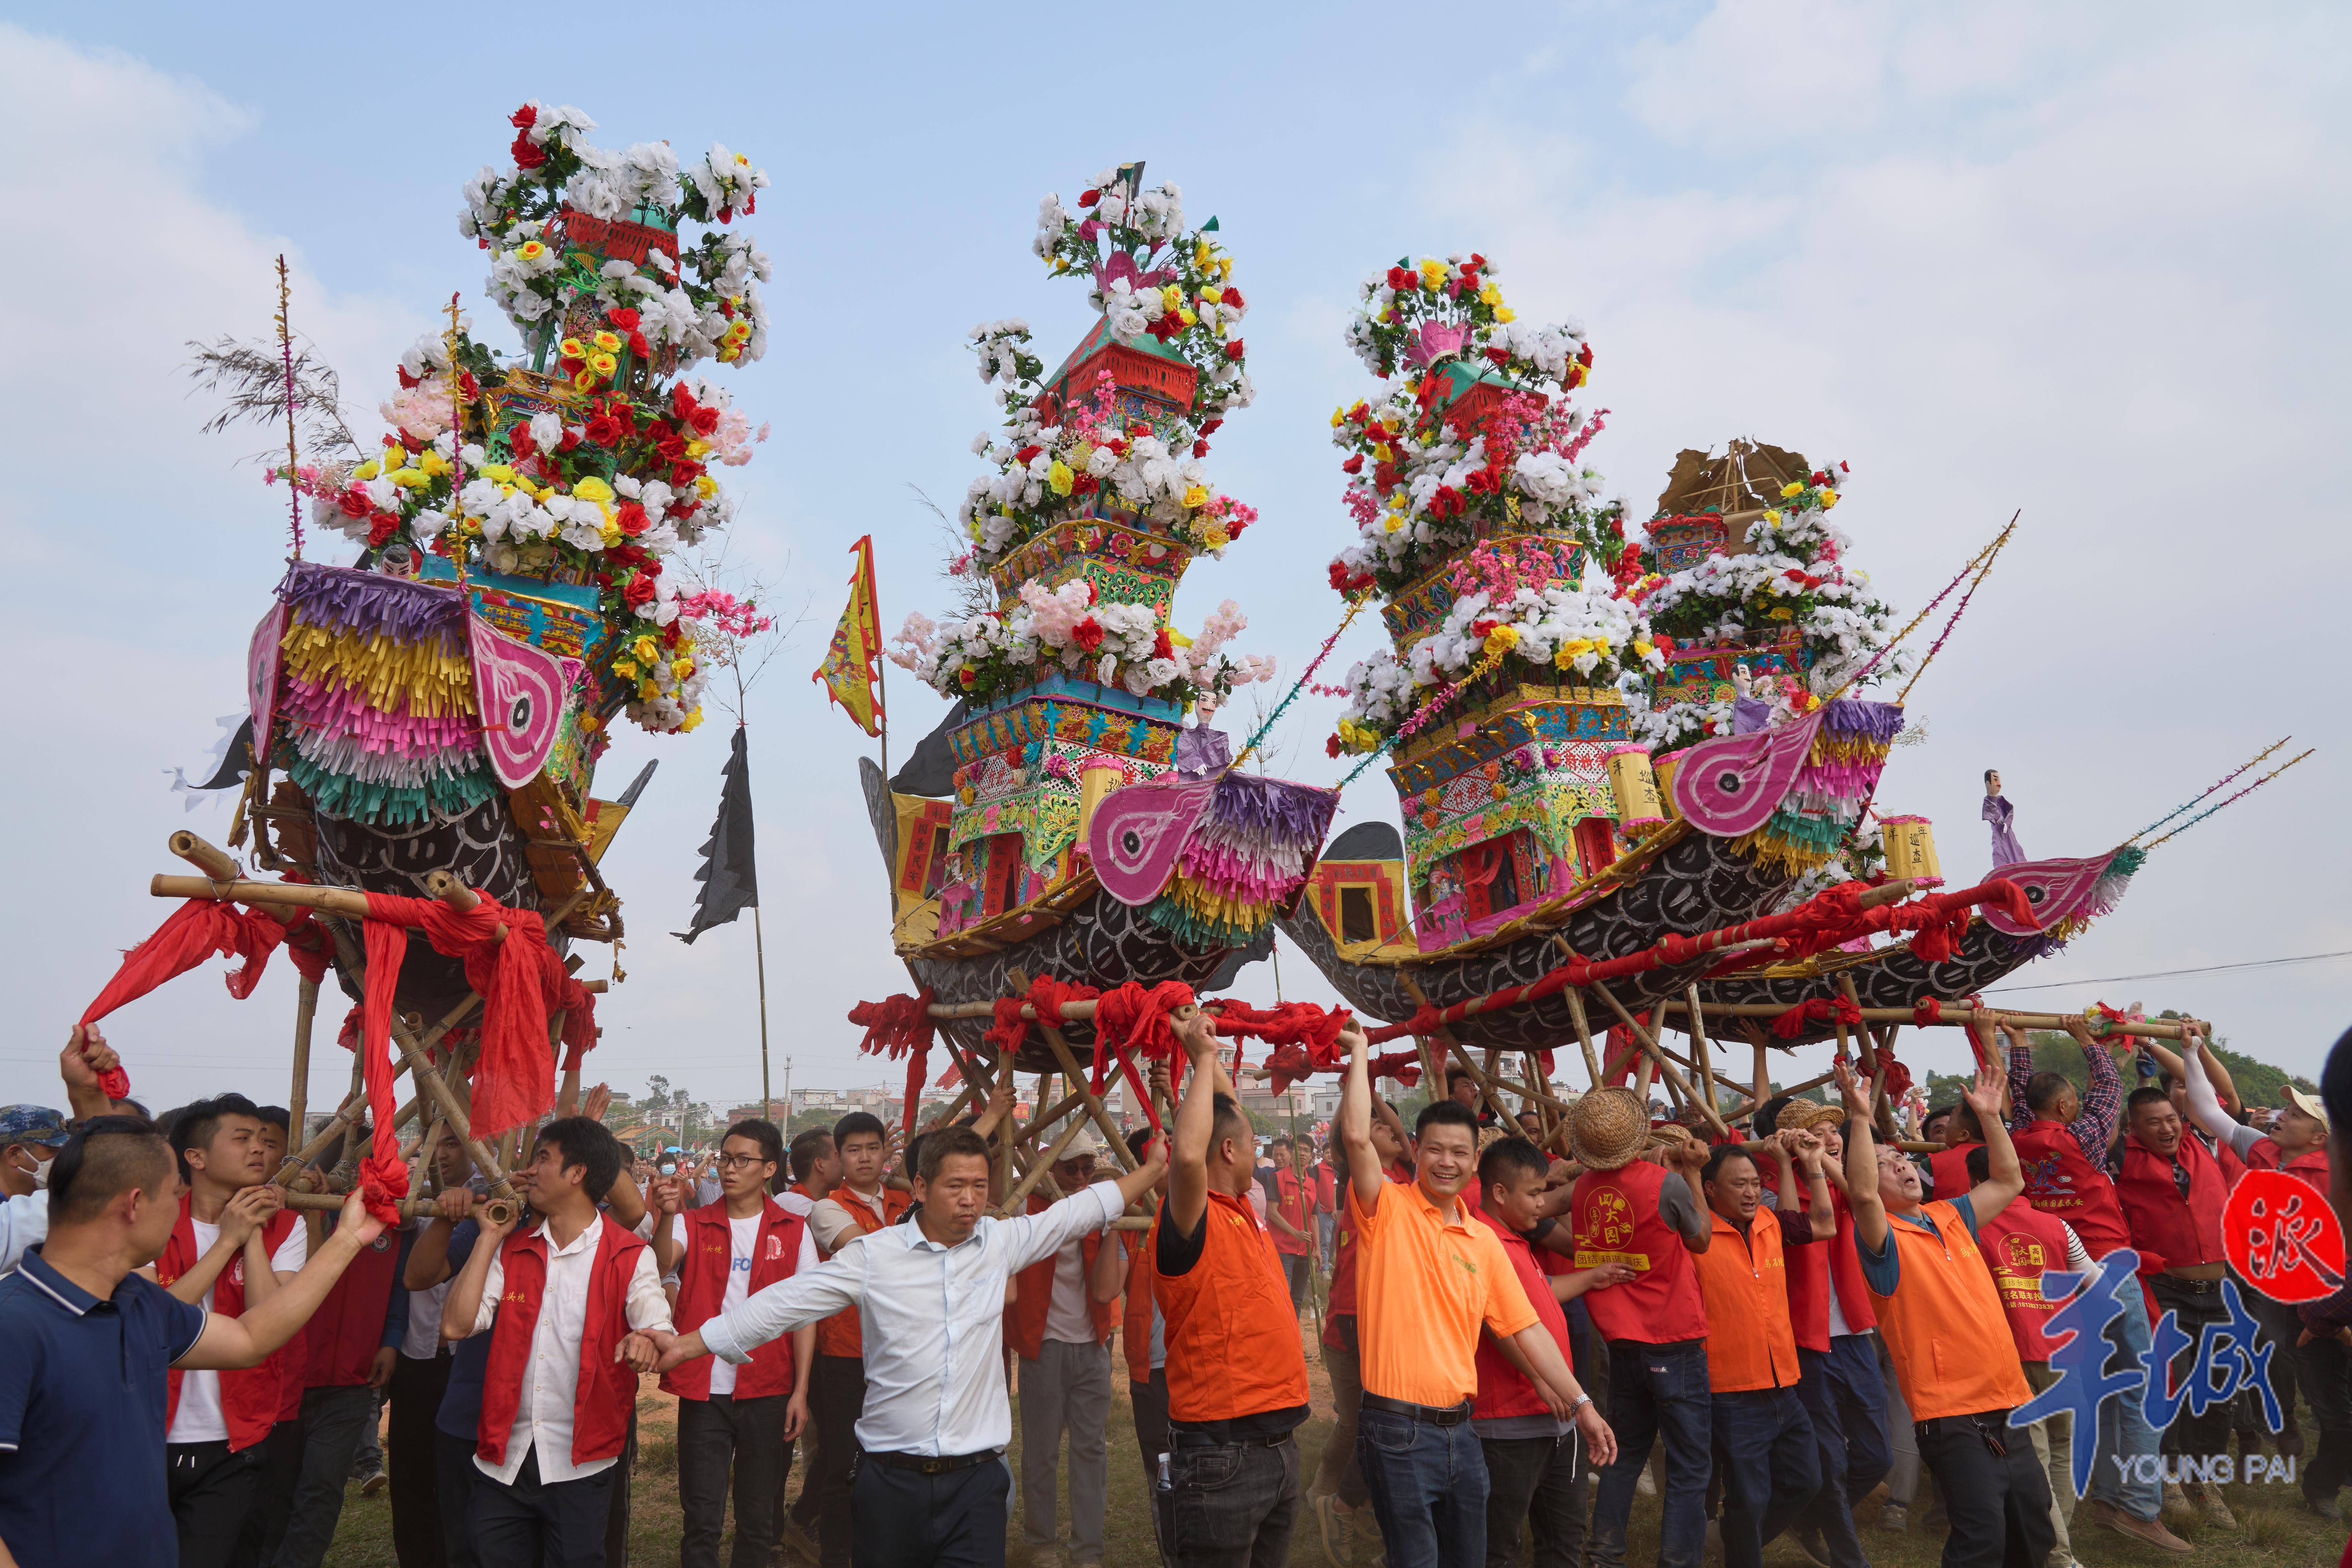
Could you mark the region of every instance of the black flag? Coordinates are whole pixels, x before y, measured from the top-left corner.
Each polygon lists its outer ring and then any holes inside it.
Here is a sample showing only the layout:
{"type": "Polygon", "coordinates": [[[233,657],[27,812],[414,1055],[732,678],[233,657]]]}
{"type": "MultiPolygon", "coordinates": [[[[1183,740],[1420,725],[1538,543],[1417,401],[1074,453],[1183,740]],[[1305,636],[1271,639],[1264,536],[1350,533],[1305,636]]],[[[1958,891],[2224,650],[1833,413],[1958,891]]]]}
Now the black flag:
{"type": "Polygon", "coordinates": [[[704,884],[689,931],[672,933],[689,944],[706,929],[733,921],[744,908],[757,906],[758,899],[745,728],[739,725],[734,732],[730,759],[724,768],[721,798],[710,839],[701,848],[706,860],[696,879],[704,884]]]}

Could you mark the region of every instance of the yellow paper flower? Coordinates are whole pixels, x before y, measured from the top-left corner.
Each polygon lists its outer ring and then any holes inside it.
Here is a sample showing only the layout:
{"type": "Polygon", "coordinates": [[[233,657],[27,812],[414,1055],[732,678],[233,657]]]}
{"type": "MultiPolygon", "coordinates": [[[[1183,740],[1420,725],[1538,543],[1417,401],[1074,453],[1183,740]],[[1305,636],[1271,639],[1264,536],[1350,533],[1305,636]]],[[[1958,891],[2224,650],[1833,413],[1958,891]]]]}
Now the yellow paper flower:
{"type": "Polygon", "coordinates": [[[1516,321],[1516,313],[1510,307],[1498,305],[1495,311],[1496,321],[1501,323],[1507,323],[1516,321]]]}
{"type": "Polygon", "coordinates": [[[1824,510],[1833,508],[1841,498],[1833,489],[1824,489],[1819,492],[1820,504],[1824,510]]]}
{"type": "Polygon", "coordinates": [[[1057,459],[1050,465],[1047,479],[1049,488],[1056,496],[1066,497],[1071,493],[1074,482],[1074,475],[1070,468],[1065,463],[1057,459]]]}
{"type": "Polygon", "coordinates": [[[1491,307],[1499,306],[1502,302],[1498,288],[1489,280],[1482,284],[1477,296],[1480,301],[1491,307]]]}
{"type": "Polygon", "coordinates": [[[576,479],[572,491],[575,497],[603,505],[612,502],[615,494],[611,485],[602,478],[592,475],[576,479]]]}
{"type": "Polygon", "coordinates": [[[692,659],[681,658],[673,660],[670,667],[672,674],[677,679],[683,680],[692,674],[695,668],[692,659]]]}
{"type": "Polygon", "coordinates": [[[659,689],[656,682],[649,678],[642,680],[639,687],[639,698],[641,701],[649,702],[656,700],[659,695],[659,689]]]}
{"type": "Polygon", "coordinates": [[[1173,311],[1181,308],[1183,297],[1181,289],[1179,285],[1171,283],[1163,287],[1160,292],[1163,310],[1173,311]]]}
{"type": "Polygon", "coordinates": [[[427,477],[414,468],[403,467],[386,476],[393,484],[404,489],[414,489],[425,487],[428,483],[427,477]]]}
{"type": "Polygon", "coordinates": [[[1654,651],[1654,646],[1649,639],[1636,638],[1633,646],[1637,655],[1645,659],[1654,651]]]}
{"type": "Polygon", "coordinates": [[[534,238],[527,241],[518,247],[515,253],[518,258],[527,261],[536,261],[547,254],[549,248],[542,241],[534,238]]]}
{"type": "Polygon", "coordinates": [[[594,387],[597,378],[595,373],[583,367],[580,372],[576,373],[572,379],[575,390],[582,393],[589,392],[594,387]]]}
{"type": "Polygon", "coordinates": [[[1197,509],[1204,505],[1209,497],[1209,493],[1205,486],[1195,484],[1188,487],[1182,494],[1181,504],[1188,509],[1197,509]]]}
{"type": "MultiPolygon", "coordinates": [[[[1184,326],[1189,327],[1196,325],[1199,318],[1196,313],[1189,308],[1179,308],[1178,314],[1184,326]]],[[[1229,331],[1224,335],[1230,335],[1229,331]]]]}
{"type": "Polygon", "coordinates": [[[429,477],[440,477],[451,472],[450,462],[439,453],[437,449],[427,447],[415,461],[423,473],[429,477]]]}
{"type": "Polygon", "coordinates": [[[696,478],[694,488],[698,498],[707,500],[716,496],[719,488],[717,481],[706,473],[696,478]]]}
{"type": "Polygon", "coordinates": [[[1168,631],[1172,647],[1192,647],[1194,639],[1171,626],[1168,631]]]}
{"type": "Polygon", "coordinates": [[[1516,647],[1518,642],[1520,634],[1516,626],[1507,624],[1496,626],[1486,637],[1483,645],[1486,652],[1491,655],[1498,655],[1516,647]]]}
{"type": "Polygon", "coordinates": [[[593,341],[597,348],[610,353],[617,353],[623,346],[623,340],[616,334],[608,331],[601,331],[594,334],[593,341]]]}
{"type": "Polygon", "coordinates": [[[1335,409],[1330,420],[1331,427],[1338,428],[1345,422],[1345,409],[1343,405],[1335,409]]]}
{"type": "Polygon", "coordinates": [[[1233,258],[1229,256],[1223,256],[1217,259],[1220,279],[1229,282],[1234,265],[1233,258]]]}
{"type": "Polygon", "coordinates": [[[1391,512],[1384,517],[1384,531],[1390,533],[1393,533],[1402,529],[1407,520],[1402,513],[1391,512]]]}
{"type": "Polygon", "coordinates": [[[686,448],[689,458],[698,460],[712,448],[708,441],[698,438],[688,443],[686,448]]]}
{"type": "Polygon", "coordinates": [[[1202,539],[1204,547],[1213,551],[1223,549],[1230,542],[1229,534],[1222,528],[1213,527],[1207,531],[1202,539]]]}
{"type": "Polygon", "coordinates": [[[1800,481],[1790,481],[1784,484],[1780,492],[1782,499],[1791,499],[1801,494],[1804,487],[1800,481]]]}
{"type": "Polygon", "coordinates": [[[615,659],[611,667],[614,673],[625,680],[634,680],[639,676],[639,666],[635,661],[627,659],[615,659]]]}
{"type": "Polygon", "coordinates": [[[488,463],[474,470],[477,475],[495,480],[502,484],[509,484],[515,479],[514,469],[509,465],[501,463],[488,463]]]}
{"type": "Polygon", "coordinates": [[[654,637],[648,635],[641,635],[635,641],[632,650],[636,658],[649,664],[659,658],[658,646],[654,637]]]}
{"type": "Polygon", "coordinates": [[[1432,258],[1425,258],[1419,266],[1423,289],[1427,291],[1434,291],[1443,287],[1446,279],[1447,268],[1445,264],[1432,258]]]}
{"type": "Polygon", "coordinates": [[[598,378],[608,378],[614,374],[617,369],[617,358],[613,353],[600,352],[590,356],[587,368],[598,378]]]}
{"type": "Polygon", "coordinates": [[[1793,611],[1790,607],[1783,605],[1773,609],[1769,612],[1769,618],[1778,621],[1786,621],[1793,619],[1793,611]]]}
{"type": "Polygon", "coordinates": [[[1777,529],[1782,521],[1782,515],[1778,509],[1767,509],[1763,514],[1764,520],[1769,525],[1777,529]]]}
{"type": "Polygon", "coordinates": [[[703,720],[703,711],[699,704],[687,714],[679,726],[681,732],[689,732],[696,729],[703,720]]]}
{"type": "Polygon", "coordinates": [[[1213,285],[1203,287],[1200,292],[1199,299],[1205,303],[1213,304],[1222,302],[1223,289],[1213,285]]]}
{"type": "Polygon", "coordinates": [[[381,470],[379,462],[373,459],[360,465],[352,474],[354,481],[366,481],[375,479],[381,470]]]}

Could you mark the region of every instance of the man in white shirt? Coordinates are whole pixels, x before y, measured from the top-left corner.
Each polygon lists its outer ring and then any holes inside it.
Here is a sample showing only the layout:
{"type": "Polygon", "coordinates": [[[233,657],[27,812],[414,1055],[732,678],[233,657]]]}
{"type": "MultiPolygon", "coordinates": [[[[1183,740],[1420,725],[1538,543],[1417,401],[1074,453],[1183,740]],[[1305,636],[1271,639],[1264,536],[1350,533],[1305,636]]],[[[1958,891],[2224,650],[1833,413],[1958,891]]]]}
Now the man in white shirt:
{"type": "Polygon", "coordinates": [[[554,1120],[539,1131],[531,1162],[517,1177],[539,1220],[522,1233],[479,1215],[482,1235],[444,1300],[442,1335],[449,1341],[492,1332],[484,1381],[470,1523],[481,1562],[495,1568],[604,1568],[615,1460],[626,1443],[641,1371],[651,1370],[650,1353],[624,1363],[618,1354],[633,1331],[670,1329],[670,1314],[651,1250],[642,1239],[600,1215],[597,1205],[620,1173],[624,1151],[608,1131],[586,1117],[554,1120]]]}
{"type": "Polygon", "coordinates": [[[763,1291],[684,1336],[652,1335],[665,1370],[707,1353],[741,1364],[758,1344],[845,1309],[859,1312],[868,1394],[855,1433],[861,1448],[853,1489],[856,1568],[923,1568],[939,1563],[1002,1564],[1010,1478],[996,1458],[1011,1440],[1011,1418],[1001,1346],[1006,1282],[1022,1269],[1054,1256],[1067,1240],[1108,1226],[1165,1173],[1165,1149],[1116,1183],[1093,1185],[1039,1214],[985,1219],[991,1167],[986,1140],[967,1128],[950,1128],[926,1138],[914,1184],[919,1218],[851,1240],[831,1261],[763,1291]]]}

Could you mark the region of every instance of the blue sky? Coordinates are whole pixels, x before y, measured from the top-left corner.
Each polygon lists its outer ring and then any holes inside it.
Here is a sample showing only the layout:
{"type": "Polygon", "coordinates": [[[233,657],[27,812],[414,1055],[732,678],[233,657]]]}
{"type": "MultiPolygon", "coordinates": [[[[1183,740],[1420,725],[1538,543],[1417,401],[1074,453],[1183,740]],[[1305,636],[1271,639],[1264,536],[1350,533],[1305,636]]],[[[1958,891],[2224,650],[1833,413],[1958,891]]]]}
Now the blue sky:
{"type": "MultiPolygon", "coordinates": [[[[454,289],[478,301],[483,259],[455,230],[458,185],[505,149],[507,114],[526,97],[583,107],[609,147],[652,138],[746,151],[774,180],[751,224],[774,260],[772,350],[733,384],[775,437],[742,471],[739,549],[817,617],[753,698],[751,721],[777,1082],[877,1082],[842,1013],[905,984],[884,943],[880,874],[851,784],[862,738],[807,683],[858,534],[876,536],[886,622],[946,605],[936,531],[910,486],[951,506],[990,412],[961,342],[975,321],[1024,315],[1052,359],[1089,323],[1076,288],[1051,285],[1027,248],[1037,199],[1136,156],[1221,222],[1248,295],[1255,405],[1229,422],[1211,465],[1263,521],[1179,596],[1183,623],[1232,596],[1289,679],[1339,618],[1321,568],[1346,532],[1327,414],[1367,387],[1339,335],[1358,280],[1404,254],[1484,250],[1524,317],[1581,316],[1600,357],[1588,405],[1612,410],[1591,456],[1645,516],[1676,449],[1747,435],[1851,464],[1853,556],[1907,613],[2020,507],[2021,535],[1911,702],[1930,740],[1895,754],[1881,803],[1934,817],[1948,872],[1983,868],[1977,773],[2000,766],[2032,854],[2095,854],[2289,731],[2318,757],[2158,854],[2119,913],[2019,981],[2077,980],[2350,948],[2338,638],[2347,552],[2335,455],[2344,412],[2347,24],[2324,8],[1908,6],[1481,6],[1473,20],[1381,5],[1272,7],[1174,21],[1073,7],[810,7],[698,22],[639,8],[409,8],[391,16],[282,7],[9,7],[0,42],[8,229],[0,281],[13,373],[0,386],[15,482],[0,493],[0,533],[15,563],[18,761],[4,784],[18,873],[5,927],[21,1029],[0,1051],[0,1100],[50,1097],[54,1042],[163,907],[143,891],[173,827],[225,834],[225,807],[184,816],[162,770],[197,760],[238,698],[238,657],[283,555],[282,512],[241,457],[263,441],[195,433],[208,410],[184,395],[184,341],[268,331],[272,256],[294,262],[297,323],[338,367],[363,435],[398,354],[454,289]]],[[[604,764],[620,780],[656,755],[663,768],[607,864],[634,930],[595,1068],[633,1091],[655,1070],[722,1102],[758,1090],[749,924],[678,945],[727,741],[716,723],[686,739],[624,738],[604,764]]],[[[203,973],[123,1011],[110,1031],[159,1100],[226,1086],[281,1097],[293,979],[280,969],[244,1005],[203,973]]],[[[2210,1016],[2241,1047],[2310,1071],[2348,1017],[2341,963],[2016,994],[2021,1006],[2145,1000],[2210,1016]]],[[[1303,698],[1277,737],[1287,773],[1322,782],[1332,704],[1303,698]]],[[[891,686],[901,756],[944,707],[904,677],[891,686]]],[[[1396,811],[1377,772],[1349,791],[1341,824],[1396,811]]],[[[1949,1037],[1899,1047],[1916,1070],[1962,1059],[1949,1037]]],[[[1329,995],[1294,953],[1286,994],[1329,995]]],[[[1359,627],[1332,670],[1375,646],[1359,627]]]]}

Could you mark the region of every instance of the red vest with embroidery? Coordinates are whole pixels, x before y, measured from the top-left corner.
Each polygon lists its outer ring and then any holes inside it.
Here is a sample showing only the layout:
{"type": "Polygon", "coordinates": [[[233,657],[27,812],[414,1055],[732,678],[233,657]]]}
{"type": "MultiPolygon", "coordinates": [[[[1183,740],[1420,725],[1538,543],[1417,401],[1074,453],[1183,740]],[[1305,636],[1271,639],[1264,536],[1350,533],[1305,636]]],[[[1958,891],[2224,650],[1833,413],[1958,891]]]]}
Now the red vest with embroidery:
{"type": "MultiPolygon", "coordinates": [[[[1540,1391],[1502,1354],[1491,1332],[1480,1334],[1474,1362],[1476,1374],[1473,1415],[1482,1420],[1548,1414],[1549,1409],[1540,1391]]],[[[1532,1308],[1559,1347],[1563,1364],[1573,1361],[1567,1319],[1528,1240],[1499,1224],[1481,1207],[1470,1211],[1496,1236],[1532,1308]]]]}
{"type": "MultiPolygon", "coordinates": [[[[1843,1194],[1832,1185],[1829,1194],[1840,1233],[1828,1241],[1788,1249],[1785,1254],[1788,1298],[1797,1344],[1802,1349],[1823,1352],[1830,1349],[1830,1306],[1832,1290],[1849,1332],[1859,1333],[1876,1327],[1876,1317],[1864,1287],[1853,1245],[1851,1211],[1843,1194]]],[[[1766,1189],[1776,1193],[1782,1206],[1793,1202],[1802,1208],[1809,1205],[1809,1191],[1800,1173],[1799,1192],[1794,1199],[1779,1193],[1777,1163],[1762,1175],[1766,1189]]]]}
{"type": "Polygon", "coordinates": [[[1658,1201],[1664,1181],[1684,1179],[1654,1163],[1637,1160],[1616,1171],[1587,1171],[1577,1178],[1570,1204],[1578,1268],[1622,1261],[1637,1271],[1633,1281],[1587,1293],[1581,1300],[1602,1338],[1666,1344],[1706,1336],[1708,1325],[1699,1284],[1683,1237],[1659,1214],[1658,1201]]]}
{"type": "MultiPolygon", "coordinates": [[[[1006,1311],[1004,1325],[1006,1340],[1024,1359],[1035,1360],[1041,1355],[1046,1321],[1055,1285],[1058,1251],[1019,1273],[1017,1297],[1006,1311]]],[[[1096,1343],[1106,1342],[1118,1320],[1117,1304],[1094,1300],[1089,1283],[1102,1238],[1100,1232],[1084,1236],[1081,1244],[1083,1266],[1080,1283],[1096,1343]]],[[[1033,1193],[1026,1212],[1034,1215],[1051,1206],[1052,1200],[1033,1193]]]]}
{"type": "Polygon", "coordinates": [[[2251,1168],[2284,1170],[2314,1185],[2324,1194],[2328,1190],[2330,1180],[2330,1161],[2326,1146],[2286,1159],[2278,1144],[2266,1138],[2255,1142],[2244,1162],[2251,1168]]]}
{"type": "Polygon", "coordinates": [[[397,1287],[398,1232],[386,1230],[352,1261],[298,1337],[301,1349],[300,1380],[304,1387],[356,1386],[369,1382],[375,1354],[381,1344],[393,1290],[397,1287]]]}
{"type": "Polygon", "coordinates": [[[2070,1128],[2054,1121],[2038,1121],[2011,1135],[2026,1184],[2024,1195],[2037,1210],[2053,1215],[2072,1226],[2095,1261],[2132,1242],[2114,1182],[2085,1158],[2070,1128]]]}
{"type": "MultiPolygon", "coordinates": [[[[845,1185],[836,1187],[832,1199],[846,1212],[863,1233],[871,1234],[896,1221],[911,1204],[911,1195],[886,1186],[881,1190],[885,1214],[877,1218],[867,1203],[845,1185]]],[[[817,1348],[819,1354],[862,1359],[862,1323],[859,1308],[852,1307],[822,1321],[817,1325],[817,1348]]]]}
{"type": "MultiPolygon", "coordinates": [[[[694,1331],[721,1311],[732,1265],[731,1223],[723,1199],[685,1213],[686,1252],[678,1266],[679,1289],[673,1313],[674,1325],[680,1334],[694,1331]]],[[[795,1273],[804,1223],[772,1199],[764,1203],[752,1256],[746,1294],[761,1290],[795,1273]]],[[[737,1368],[736,1400],[792,1394],[796,1373],[789,1333],[755,1347],[749,1362],[737,1368]]],[[[662,1375],[660,1387],[682,1398],[709,1399],[711,1359],[699,1356],[662,1375]]]]}
{"type": "Polygon", "coordinates": [[[2116,1187],[2127,1223],[2132,1246],[2141,1253],[2141,1271],[2225,1261],[2220,1219],[2231,1187],[2245,1167],[2225,1146],[2217,1160],[2192,1133],[2183,1131],[2178,1149],[2178,1163],[2190,1174],[2189,1192],[2184,1200],[2173,1176],[2175,1162],[2162,1159],[2132,1138],[2126,1138],[2122,1173],[2116,1187]]]}
{"type": "MultiPolygon", "coordinates": [[[[283,1348],[257,1366],[217,1373],[224,1419],[230,1452],[239,1451],[265,1438],[278,1418],[289,1373],[288,1351],[283,1348]]],[[[158,1279],[166,1289],[200,1260],[193,1232],[192,1194],[184,1192],[175,1227],[156,1266],[158,1279]]],[[[226,1317],[240,1317],[245,1305],[245,1252],[242,1247],[215,1279],[210,1311],[226,1317]]],[[[272,1257],[300,1218],[294,1210],[280,1209],[263,1227],[264,1250],[272,1257]]],[[[166,1426],[175,1417],[184,1375],[179,1369],[168,1372],[166,1426]]],[[[300,1370],[298,1361],[289,1374],[296,1384],[295,1401],[299,1408],[300,1370]]],[[[297,1332],[289,1345],[299,1345],[302,1336],[297,1332]]]]}
{"type": "MultiPolygon", "coordinates": [[[[609,1220],[603,1222],[585,1299],[574,1407],[571,1461],[576,1465],[616,1456],[625,1442],[628,1419],[638,1394],[638,1373],[615,1360],[615,1350],[626,1331],[626,1297],[638,1256],[648,1244],[609,1220]]],[[[504,1279],[485,1371],[477,1455],[489,1466],[504,1464],[544,1290],[550,1256],[542,1225],[507,1237],[501,1253],[504,1279]]]]}
{"type": "Polygon", "coordinates": [[[2048,1363],[2053,1349],[2046,1331],[2049,1320],[2062,1303],[2045,1300],[2040,1288],[2043,1271],[2068,1268],[2064,1226],[2055,1217],[2040,1212],[2022,1201],[2014,1201],[1979,1227],[1978,1247],[1991,1272],[2021,1361],[2048,1363]]]}

